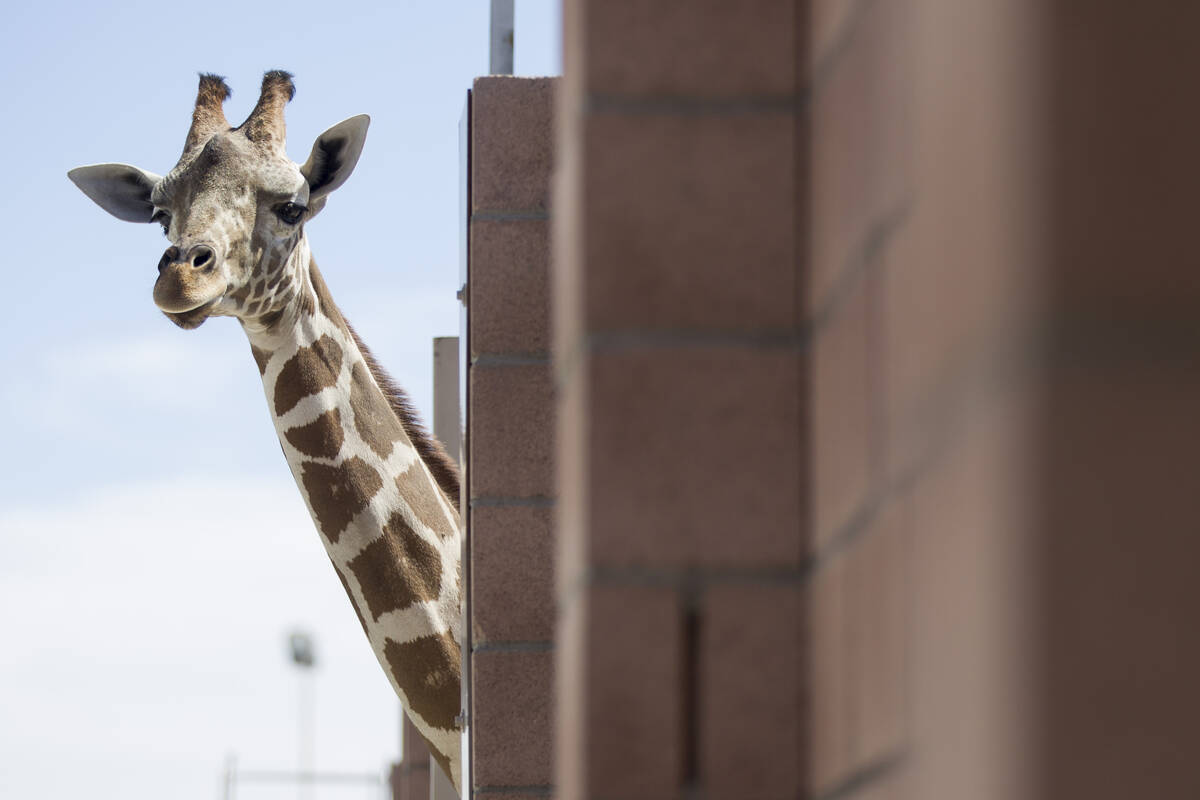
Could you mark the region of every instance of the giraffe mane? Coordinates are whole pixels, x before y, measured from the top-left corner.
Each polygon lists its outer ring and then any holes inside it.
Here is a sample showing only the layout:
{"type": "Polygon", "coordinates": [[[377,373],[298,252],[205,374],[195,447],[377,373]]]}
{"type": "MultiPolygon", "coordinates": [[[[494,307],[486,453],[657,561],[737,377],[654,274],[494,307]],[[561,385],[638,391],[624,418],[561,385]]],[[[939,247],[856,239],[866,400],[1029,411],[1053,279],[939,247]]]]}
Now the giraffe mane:
{"type": "Polygon", "coordinates": [[[310,267],[311,281],[322,312],[331,319],[345,326],[361,353],[370,372],[422,460],[429,469],[435,481],[457,511],[460,501],[460,475],[456,463],[447,453],[442,443],[425,428],[412,405],[408,396],[382,367],[334,302],[314,259],[310,267]]]}

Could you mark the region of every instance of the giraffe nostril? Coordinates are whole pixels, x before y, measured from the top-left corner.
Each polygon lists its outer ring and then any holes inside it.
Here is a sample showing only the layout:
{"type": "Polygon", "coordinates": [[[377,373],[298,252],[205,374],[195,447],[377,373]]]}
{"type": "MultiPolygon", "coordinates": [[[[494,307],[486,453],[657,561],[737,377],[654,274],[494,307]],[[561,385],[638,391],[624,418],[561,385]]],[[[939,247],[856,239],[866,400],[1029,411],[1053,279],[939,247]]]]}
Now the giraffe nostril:
{"type": "Polygon", "coordinates": [[[165,251],[158,264],[157,268],[159,273],[160,273],[174,260],[178,257],[178,250],[174,247],[170,247],[165,251]]]}
{"type": "Polygon", "coordinates": [[[198,246],[192,253],[192,263],[195,268],[201,269],[209,271],[213,268],[215,261],[213,250],[205,246],[198,246]]]}

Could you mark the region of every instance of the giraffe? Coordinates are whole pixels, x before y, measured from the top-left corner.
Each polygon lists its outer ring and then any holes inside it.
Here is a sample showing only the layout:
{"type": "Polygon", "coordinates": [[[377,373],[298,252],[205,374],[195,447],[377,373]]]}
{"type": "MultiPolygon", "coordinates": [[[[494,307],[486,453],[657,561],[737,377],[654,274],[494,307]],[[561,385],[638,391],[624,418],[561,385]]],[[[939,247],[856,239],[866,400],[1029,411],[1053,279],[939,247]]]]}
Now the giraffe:
{"type": "Polygon", "coordinates": [[[71,170],[68,177],[92,200],[120,220],[159,223],[170,244],[159,261],[152,299],[168,319],[183,329],[195,329],[211,316],[234,316],[246,332],[284,455],[341,582],[383,670],[430,750],[460,792],[461,767],[458,724],[461,663],[459,480],[453,461],[419,423],[405,396],[384,373],[334,303],[310,251],[304,225],[324,207],[329,194],[347,180],[361,153],[370,118],[360,114],[320,134],[303,166],[286,156],[284,109],[296,91],[289,72],[266,72],[256,106],[241,126],[231,127],[222,108],[231,91],[221,76],[201,75],[191,124],[179,162],[163,177],[122,163],[85,166],[71,170]]]}

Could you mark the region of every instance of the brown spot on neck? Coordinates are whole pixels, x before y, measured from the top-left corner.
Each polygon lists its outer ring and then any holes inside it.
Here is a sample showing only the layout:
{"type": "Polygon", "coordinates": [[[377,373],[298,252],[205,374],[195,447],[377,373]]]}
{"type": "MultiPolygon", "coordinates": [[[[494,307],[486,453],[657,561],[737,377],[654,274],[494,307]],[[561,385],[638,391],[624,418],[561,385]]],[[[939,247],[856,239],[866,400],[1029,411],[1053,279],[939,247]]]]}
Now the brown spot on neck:
{"type": "Polygon", "coordinates": [[[312,462],[305,462],[302,467],[301,482],[306,493],[315,519],[322,532],[332,543],[336,543],[351,520],[366,507],[369,501],[383,485],[383,481],[375,469],[358,457],[351,457],[338,466],[329,466],[312,462]]]}
{"type": "Polygon", "coordinates": [[[370,448],[382,458],[386,459],[392,452],[395,441],[407,442],[408,438],[399,420],[383,395],[376,387],[366,367],[361,363],[356,363],[352,369],[350,403],[357,432],[370,448]]]}
{"type": "Polygon", "coordinates": [[[386,612],[404,609],[418,602],[437,600],[441,590],[442,559],[434,547],[415,533],[399,513],[393,513],[383,529],[383,535],[368,544],[348,565],[358,581],[370,614],[376,622],[386,612]]]}
{"type": "MultiPolygon", "coordinates": [[[[433,727],[445,730],[455,730],[455,720],[460,710],[461,651],[459,645],[448,632],[436,635],[421,637],[407,643],[398,643],[389,639],[385,642],[384,653],[396,681],[408,700],[412,711],[433,727]]],[[[450,775],[448,759],[435,751],[434,756],[450,775]]]]}
{"type": "Polygon", "coordinates": [[[297,405],[304,398],[336,384],[343,360],[343,348],[327,333],[310,346],[300,348],[294,356],[285,364],[276,381],[274,396],[275,411],[277,416],[282,416],[297,405]]]}
{"type": "Polygon", "coordinates": [[[437,491],[430,476],[419,463],[413,463],[402,473],[396,477],[395,482],[401,496],[409,505],[418,519],[432,530],[435,534],[444,539],[454,535],[455,529],[437,499],[437,491]]]}
{"type": "Polygon", "coordinates": [[[348,323],[347,328],[363,357],[364,362],[389,405],[403,427],[407,437],[429,469],[438,486],[445,494],[454,508],[459,507],[460,487],[460,478],[457,464],[446,452],[440,441],[427,431],[421,422],[406,393],[397,386],[390,377],[378,364],[369,350],[348,323]]]}
{"type": "Polygon", "coordinates": [[[251,345],[252,354],[261,375],[265,374],[266,369],[272,354],[253,345],[251,345]]]}
{"type": "Polygon", "coordinates": [[[299,451],[305,455],[313,457],[336,458],[343,444],[344,436],[339,409],[335,408],[322,414],[315,420],[309,424],[288,429],[285,433],[286,439],[299,451]]]}
{"type": "Polygon", "coordinates": [[[233,300],[239,306],[243,305],[250,297],[252,293],[252,289],[250,285],[243,285],[229,294],[229,299],[233,300]]]}
{"type": "Polygon", "coordinates": [[[282,308],[264,315],[259,322],[268,330],[274,327],[279,322],[283,315],[284,311],[282,308]]]}

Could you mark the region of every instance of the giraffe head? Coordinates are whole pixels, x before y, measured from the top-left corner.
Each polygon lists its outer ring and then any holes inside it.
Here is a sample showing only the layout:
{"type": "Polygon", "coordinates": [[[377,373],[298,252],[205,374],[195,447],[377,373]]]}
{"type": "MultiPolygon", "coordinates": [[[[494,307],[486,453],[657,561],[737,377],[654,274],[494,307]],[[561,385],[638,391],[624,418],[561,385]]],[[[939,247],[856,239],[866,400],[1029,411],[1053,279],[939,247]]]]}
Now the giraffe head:
{"type": "Polygon", "coordinates": [[[221,105],[231,92],[221,77],[202,74],[191,125],[180,161],[163,177],[126,164],[103,164],[79,167],[69,172],[70,179],[93,201],[121,220],[160,224],[170,244],[159,261],[153,296],[158,307],[181,328],[195,328],[211,315],[235,316],[248,324],[270,325],[299,293],[296,250],[303,237],[303,225],[321,210],[329,194],[349,177],[361,153],[370,118],[357,115],[334,126],[318,137],[305,164],[292,162],[285,153],[284,108],[295,92],[290,73],[272,70],[264,76],[259,100],[246,121],[234,128],[226,120],[221,105]]]}

